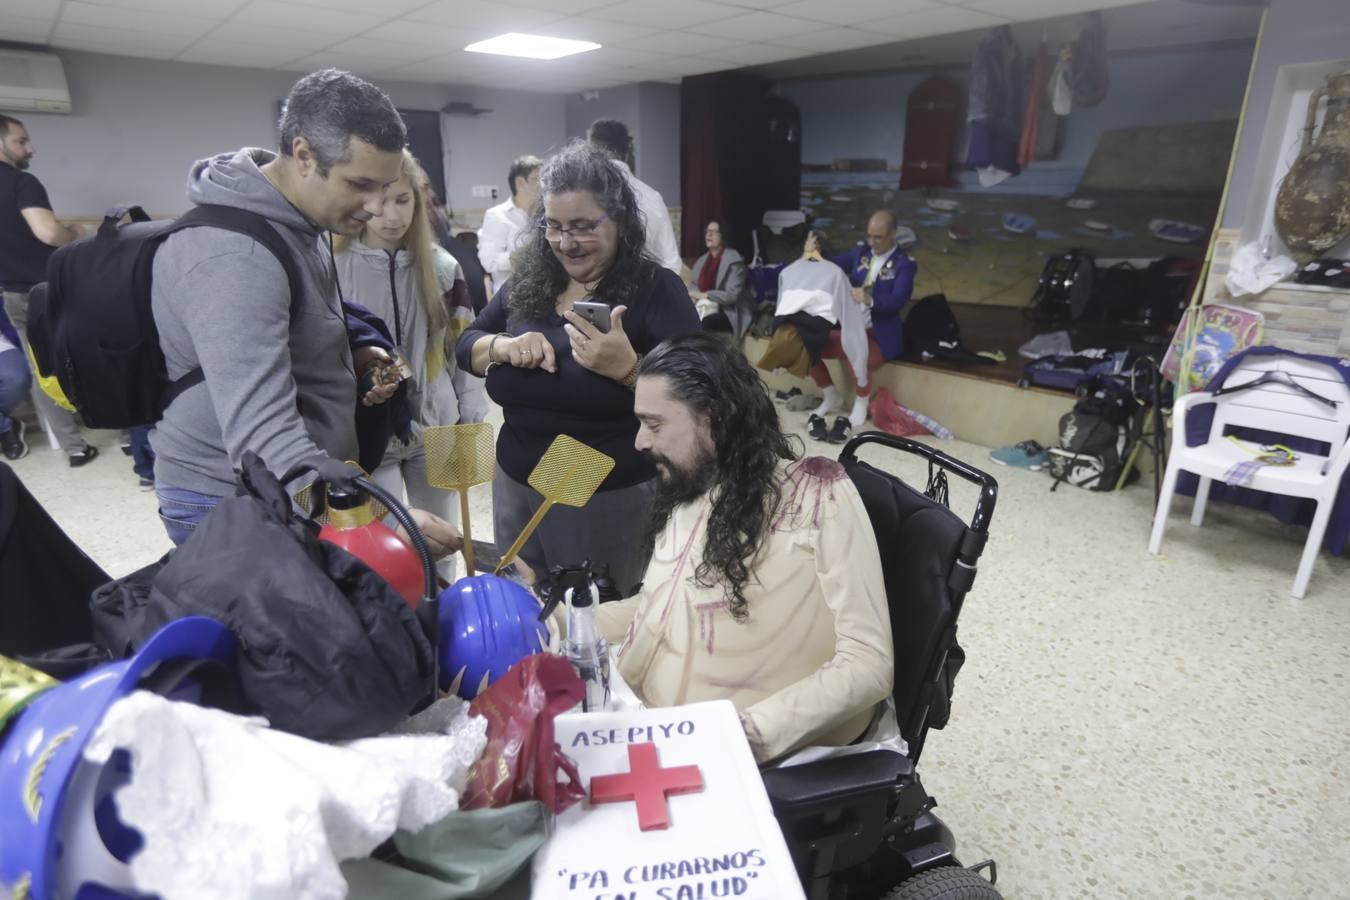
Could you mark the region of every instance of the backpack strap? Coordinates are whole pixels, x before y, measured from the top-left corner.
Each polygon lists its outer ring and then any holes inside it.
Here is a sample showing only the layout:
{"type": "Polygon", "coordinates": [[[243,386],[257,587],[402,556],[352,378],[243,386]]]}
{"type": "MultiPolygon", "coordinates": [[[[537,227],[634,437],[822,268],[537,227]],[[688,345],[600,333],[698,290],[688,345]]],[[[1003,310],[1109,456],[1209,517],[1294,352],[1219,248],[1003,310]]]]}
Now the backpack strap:
{"type": "MultiPolygon", "coordinates": [[[[238,233],[251,238],[268,250],[282,266],[287,278],[293,312],[301,294],[301,279],[293,254],[283,238],[266,217],[241,208],[219,205],[198,205],[181,217],[164,233],[164,237],[181,230],[193,227],[213,227],[238,233]]],[[[164,408],[185,391],[203,382],[205,378],[203,370],[197,367],[171,383],[165,388],[163,403],[164,408]]]]}

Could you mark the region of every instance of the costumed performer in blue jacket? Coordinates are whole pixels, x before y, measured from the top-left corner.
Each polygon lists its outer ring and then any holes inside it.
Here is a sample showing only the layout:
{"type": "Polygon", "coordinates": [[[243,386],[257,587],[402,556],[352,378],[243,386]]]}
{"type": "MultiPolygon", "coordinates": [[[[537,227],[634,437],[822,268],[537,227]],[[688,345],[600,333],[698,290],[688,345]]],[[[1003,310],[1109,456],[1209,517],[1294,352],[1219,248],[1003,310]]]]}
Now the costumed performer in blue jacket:
{"type": "MultiPolygon", "coordinates": [[[[901,311],[911,297],[917,264],[898,247],[895,214],[888,210],[879,210],[870,217],[867,229],[867,241],[859,243],[846,254],[830,258],[843,269],[853,287],[852,298],[864,308],[868,340],[867,382],[856,384],[854,405],[848,417],[853,428],[859,427],[866,419],[874,372],[884,361],[898,357],[903,351],[901,311]]],[[[843,359],[839,330],[831,330],[820,359],[811,369],[811,375],[816,384],[824,390],[824,399],[817,411],[821,415],[840,406],[842,395],[834,385],[824,359],[843,359]]]]}

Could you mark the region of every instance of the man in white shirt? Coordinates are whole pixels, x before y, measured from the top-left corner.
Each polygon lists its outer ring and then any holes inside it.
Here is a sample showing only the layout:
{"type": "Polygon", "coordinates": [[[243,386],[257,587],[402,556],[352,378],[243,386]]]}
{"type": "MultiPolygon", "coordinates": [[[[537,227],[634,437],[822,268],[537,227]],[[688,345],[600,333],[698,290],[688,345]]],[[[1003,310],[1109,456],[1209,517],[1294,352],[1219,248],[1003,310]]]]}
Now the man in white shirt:
{"type": "Polygon", "coordinates": [[[587,134],[587,142],[608,155],[622,171],[635,195],[646,224],[647,253],[660,265],[682,276],[683,264],[668,208],[660,193],[633,175],[633,142],[626,125],[618,120],[601,119],[592,123],[587,134]]]}
{"type": "Polygon", "coordinates": [[[529,213],[538,198],[538,181],[542,160],[531,155],[517,157],[512,163],[508,175],[511,197],[504,202],[488,209],[478,234],[479,240],[478,254],[480,262],[493,281],[492,290],[499,290],[511,275],[511,255],[517,248],[522,234],[528,226],[529,213]]]}

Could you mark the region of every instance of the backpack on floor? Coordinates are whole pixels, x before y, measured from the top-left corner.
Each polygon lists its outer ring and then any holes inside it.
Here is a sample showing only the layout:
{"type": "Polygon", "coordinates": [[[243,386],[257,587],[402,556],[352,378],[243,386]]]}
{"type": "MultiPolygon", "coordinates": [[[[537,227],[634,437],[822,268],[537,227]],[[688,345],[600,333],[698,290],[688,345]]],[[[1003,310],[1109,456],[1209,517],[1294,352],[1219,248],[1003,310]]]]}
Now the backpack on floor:
{"type": "Polygon", "coordinates": [[[208,226],[247,235],[273,254],[285,270],[293,299],[299,296],[299,276],[291,253],[281,236],[264,216],[234,207],[202,205],[171,222],[152,222],[139,206],[109,209],[96,234],[59,248],[48,262],[48,280],[30,293],[28,335],[40,379],[54,376],[62,392],[90,428],[124,428],[155,424],[169,404],[180,393],[205,379],[200,367],[170,382],[151,307],[151,280],[155,253],[169,236],[186,228],[208,226]],[[118,225],[123,217],[130,217],[130,224],[118,225]]]}
{"type": "Polygon", "coordinates": [[[1060,421],[1058,446],[1049,449],[1049,467],[1054,480],[1052,491],[1063,481],[1093,491],[1114,491],[1127,455],[1130,417],[1138,410],[1138,405],[1127,387],[1112,378],[1094,377],[1085,395],[1060,421]]]}

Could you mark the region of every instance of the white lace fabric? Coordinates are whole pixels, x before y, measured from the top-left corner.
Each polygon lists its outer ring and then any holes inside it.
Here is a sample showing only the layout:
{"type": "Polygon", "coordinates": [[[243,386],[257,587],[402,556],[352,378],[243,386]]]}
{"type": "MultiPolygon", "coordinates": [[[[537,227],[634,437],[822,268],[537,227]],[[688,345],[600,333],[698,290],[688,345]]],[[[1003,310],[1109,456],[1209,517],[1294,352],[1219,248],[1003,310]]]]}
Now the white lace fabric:
{"type": "Polygon", "coordinates": [[[439,701],[390,735],[328,745],[271,729],[263,719],[242,717],[137,691],[113,706],[83,754],[90,762],[105,763],[115,748],[126,748],[133,757],[133,779],[115,794],[121,820],[144,835],[145,845],[129,864],[137,887],[169,899],[342,900],[348,887],[338,867],[341,860],[366,856],[398,829],[417,831],[456,810],[469,770],[486,746],[486,720],[469,716],[467,702],[451,697],[439,701]]]}

